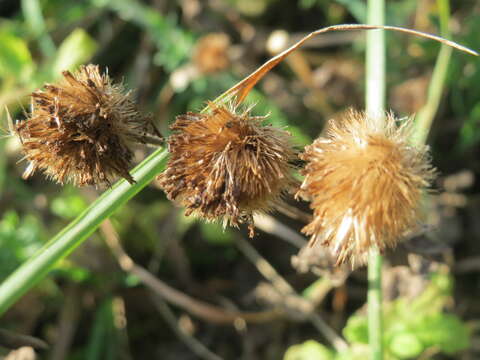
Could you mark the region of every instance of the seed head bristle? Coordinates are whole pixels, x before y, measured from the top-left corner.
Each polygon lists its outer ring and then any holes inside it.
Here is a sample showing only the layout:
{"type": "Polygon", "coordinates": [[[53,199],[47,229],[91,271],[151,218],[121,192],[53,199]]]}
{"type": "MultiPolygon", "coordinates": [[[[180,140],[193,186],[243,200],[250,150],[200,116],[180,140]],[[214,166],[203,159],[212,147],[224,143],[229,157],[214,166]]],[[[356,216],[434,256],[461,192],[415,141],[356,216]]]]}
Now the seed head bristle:
{"type": "Polygon", "coordinates": [[[23,153],[29,164],[22,177],[28,178],[37,170],[41,170],[50,178],[61,184],[70,182],[77,186],[110,184],[113,177],[121,176],[131,183],[135,182],[128,171],[134,156],[130,146],[135,142],[145,143],[146,136],[161,137],[149,118],[140,114],[131,98],[130,93],[126,93],[122,85],[112,84],[107,74],[101,74],[97,65],[82,66],[76,74],[64,70],[63,77],[57,84],[46,84],[42,90],[37,90],[32,94],[31,110],[26,119],[15,124],[15,132],[21,140],[23,153]]]}
{"type": "Polygon", "coordinates": [[[351,110],[339,121],[330,121],[325,135],[306,148],[300,158],[308,162],[303,172],[305,179],[297,195],[311,201],[311,207],[314,212],[314,220],[301,230],[311,237],[310,246],[314,246],[318,243],[329,248],[337,259],[337,264],[349,263],[353,266],[365,263],[369,252],[375,248],[382,252],[387,248],[394,247],[405,232],[419,224],[419,209],[422,195],[433,179],[435,171],[431,165],[427,146],[412,146],[408,140],[412,123],[409,119],[398,127],[394,117],[389,113],[381,126],[363,113],[351,110]]]}
{"type": "Polygon", "coordinates": [[[186,207],[186,215],[194,214],[209,221],[220,220],[224,225],[237,226],[241,223],[248,223],[252,237],[253,213],[269,210],[295,182],[292,173],[295,154],[290,143],[290,134],[283,130],[260,124],[265,117],[251,117],[248,112],[237,114],[234,109],[209,103],[209,112],[200,114],[191,112],[177,117],[176,121],[172,126],[173,133],[168,140],[171,156],[166,169],[159,177],[160,184],[169,198],[186,207]]]}

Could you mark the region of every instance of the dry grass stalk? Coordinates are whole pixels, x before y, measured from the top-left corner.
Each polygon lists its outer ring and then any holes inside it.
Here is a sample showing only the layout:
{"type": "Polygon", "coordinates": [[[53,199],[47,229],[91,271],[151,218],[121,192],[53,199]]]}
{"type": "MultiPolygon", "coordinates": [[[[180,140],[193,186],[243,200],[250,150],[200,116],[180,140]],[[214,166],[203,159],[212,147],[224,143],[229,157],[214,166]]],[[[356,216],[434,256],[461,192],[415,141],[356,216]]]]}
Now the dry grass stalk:
{"type": "Polygon", "coordinates": [[[228,50],[230,46],[230,39],[225,33],[210,33],[199,39],[195,47],[193,55],[193,62],[201,73],[206,74],[217,72],[226,69],[230,64],[230,59],[228,54],[228,50]]]}
{"type": "Polygon", "coordinates": [[[471,55],[478,56],[477,52],[454,42],[435,35],[401,27],[376,25],[354,24],[338,24],[319,29],[310,33],[282,52],[270,59],[241,81],[236,84],[221,95],[215,102],[220,101],[226,98],[234,97],[237,104],[240,104],[245,98],[253,87],[272,69],[284,60],[288,56],[297,50],[307,41],[312,38],[322,34],[334,31],[376,30],[382,29],[404,33],[421,37],[433,40],[471,55]]]}

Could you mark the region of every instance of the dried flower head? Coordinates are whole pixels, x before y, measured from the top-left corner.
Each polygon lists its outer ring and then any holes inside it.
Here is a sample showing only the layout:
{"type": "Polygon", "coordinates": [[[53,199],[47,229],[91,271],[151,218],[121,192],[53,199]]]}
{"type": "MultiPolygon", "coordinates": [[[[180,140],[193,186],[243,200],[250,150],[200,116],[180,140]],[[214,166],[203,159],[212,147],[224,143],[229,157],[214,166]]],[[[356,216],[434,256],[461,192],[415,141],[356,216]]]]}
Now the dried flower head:
{"type": "Polygon", "coordinates": [[[190,113],[178,116],[171,128],[173,132],[169,139],[169,150],[171,156],[166,169],[159,177],[160,184],[170,200],[174,200],[187,208],[186,215],[194,214],[209,220],[221,220],[226,225],[237,226],[241,223],[248,223],[250,228],[250,236],[253,236],[253,213],[268,210],[281,198],[282,193],[294,183],[291,161],[296,157],[290,143],[290,134],[285,131],[260,124],[265,117],[251,117],[248,110],[239,114],[235,114],[235,109],[209,103],[209,112],[204,114],[190,113]]]}
{"type": "Polygon", "coordinates": [[[32,95],[31,113],[27,115],[27,119],[15,123],[15,132],[21,140],[23,153],[29,164],[22,177],[28,178],[38,169],[42,170],[46,175],[59,183],[71,182],[77,186],[105,184],[109,185],[113,176],[120,176],[133,183],[133,179],[129,172],[133,154],[130,147],[133,142],[146,143],[148,138],[162,139],[150,120],[139,113],[130,97],[130,93],[125,93],[123,86],[112,84],[107,74],[101,74],[97,65],[82,66],[74,75],[68,71],[63,71],[63,79],[56,84],[46,84],[43,90],[37,90],[32,95]]]}
{"type": "Polygon", "coordinates": [[[329,248],[337,258],[337,265],[348,261],[354,266],[365,262],[371,249],[376,248],[382,251],[389,247],[394,247],[397,241],[405,232],[418,224],[420,202],[423,191],[430,183],[434,175],[434,170],[429,162],[427,147],[423,146],[414,147],[408,143],[411,121],[406,121],[398,128],[392,115],[388,115],[381,125],[364,114],[352,110],[340,121],[330,121],[326,135],[318,139],[299,156],[308,163],[303,172],[305,179],[297,195],[305,198],[311,201],[311,207],[314,211],[314,220],[301,231],[311,236],[310,247],[318,242],[329,248]]]}
{"type": "Polygon", "coordinates": [[[212,33],[206,35],[199,39],[195,47],[193,55],[193,62],[201,73],[210,73],[223,70],[230,65],[230,59],[228,53],[230,42],[229,37],[223,33],[212,33]]]}

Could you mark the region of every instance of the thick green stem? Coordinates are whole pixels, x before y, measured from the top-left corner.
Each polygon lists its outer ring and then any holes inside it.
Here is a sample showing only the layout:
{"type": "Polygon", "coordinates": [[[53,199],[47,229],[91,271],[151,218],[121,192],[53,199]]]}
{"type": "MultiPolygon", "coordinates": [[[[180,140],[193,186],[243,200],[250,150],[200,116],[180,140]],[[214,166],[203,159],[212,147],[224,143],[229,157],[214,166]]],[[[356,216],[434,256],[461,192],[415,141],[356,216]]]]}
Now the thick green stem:
{"type": "MultiPolygon", "coordinates": [[[[385,38],[383,30],[367,32],[366,67],[366,72],[367,76],[366,85],[366,110],[369,116],[376,119],[380,126],[384,119],[386,86],[385,77],[385,38]]],[[[382,305],[381,279],[382,257],[375,248],[369,256],[368,269],[368,320],[369,342],[372,360],[379,360],[383,359],[382,323],[382,305]]],[[[368,24],[379,25],[384,25],[385,4],[384,0],[368,0],[368,24]]]]}
{"type": "Polygon", "coordinates": [[[157,174],[163,169],[167,156],[167,150],[158,149],[131,172],[136,182],[133,186],[124,180],[119,181],[110,189],[105,192],[79,216],[52,239],[4,281],[0,285],[0,316],[19,298],[44,278],[59,260],[67,256],[96,230],[100,224],[131,198],[152,181],[157,174]]]}

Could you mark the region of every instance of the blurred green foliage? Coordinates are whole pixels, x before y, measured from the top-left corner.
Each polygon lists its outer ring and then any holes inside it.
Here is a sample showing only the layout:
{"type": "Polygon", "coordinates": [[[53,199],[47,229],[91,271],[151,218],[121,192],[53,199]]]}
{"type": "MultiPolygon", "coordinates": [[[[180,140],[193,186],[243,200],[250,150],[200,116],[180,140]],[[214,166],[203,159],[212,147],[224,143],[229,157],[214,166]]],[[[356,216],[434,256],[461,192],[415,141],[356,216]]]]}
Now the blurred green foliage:
{"type": "MultiPolygon", "coordinates": [[[[434,349],[436,353],[443,353],[452,355],[468,348],[470,341],[470,330],[456,315],[445,313],[444,310],[450,301],[453,289],[452,278],[446,275],[434,274],[427,288],[416,298],[412,300],[401,298],[384,305],[383,316],[383,339],[386,350],[386,359],[391,360],[417,359],[426,351],[434,349]]],[[[346,352],[336,354],[324,346],[312,340],[290,347],[283,360],[306,360],[310,359],[331,360],[349,359],[354,360],[365,360],[369,359],[368,344],[368,321],[365,314],[354,314],[348,320],[343,333],[350,346],[346,352]]]]}
{"type": "Polygon", "coordinates": [[[72,219],[79,215],[87,206],[85,199],[78,194],[74,189],[70,188],[64,191],[62,195],[52,199],[50,205],[51,212],[56,215],[62,218],[68,219],[72,219]]]}
{"type": "MultiPolygon", "coordinates": [[[[220,9],[200,2],[201,12],[190,20],[183,1],[96,0],[23,0],[11,6],[13,10],[0,18],[0,112],[6,105],[14,118],[23,118],[23,108],[28,108],[29,92],[59,78],[61,71],[89,62],[99,63],[118,82],[124,82],[127,88],[138,87],[135,96],[146,112],[151,112],[163,132],[168,135],[168,125],[179,114],[200,109],[269,57],[264,45],[271,31],[284,28],[294,36],[334,23],[365,21],[365,1],[359,0],[224,0],[220,9]],[[231,67],[214,74],[203,74],[191,79],[181,88],[171,88],[171,75],[191,63],[196,42],[202,35],[215,31],[225,32],[231,37],[233,54],[231,67]]],[[[183,215],[183,210],[173,208],[160,191],[153,186],[146,189],[111,219],[127,251],[135,260],[186,292],[227,303],[229,297],[246,306],[252,306],[249,293],[258,279],[253,266],[245,264],[234,245],[235,230],[224,230],[220,224],[207,224],[183,215]],[[168,248],[173,241],[179,244],[175,251],[168,248]]],[[[85,316],[77,324],[80,339],[73,344],[70,359],[119,359],[119,348],[129,341],[134,358],[145,358],[159,344],[175,353],[178,349],[174,337],[147,302],[138,279],[119,270],[104,245],[101,234],[97,234],[70,258],[57,266],[51,277],[57,286],[49,285],[48,300],[42,303],[43,315],[34,318],[31,330],[41,337],[50,336],[60,306],[64,287],[72,284],[82,288],[85,316]],[[129,340],[125,339],[115,323],[117,296],[125,297],[129,316],[129,340]]],[[[0,279],[4,278],[84,209],[99,191],[61,188],[39,175],[25,182],[21,178],[22,162],[18,144],[12,138],[0,137],[0,279]]],[[[304,84],[288,64],[282,64],[248,96],[247,103],[255,105],[254,115],[270,115],[265,121],[289,129],[299,149],[317,136],[327,118],[349,106],[362,106],[363,80],[346,81],[339,70],[346,61],[362,74],[364,44],[359,41],[349,45],[313,46],[302,52],[311,67],[311,78],[332,78],[320,87],[328,107],[310,106],[305,96],[316,90],[304,84]],[[322,68],[329,60],[334,66],[322,68]]],[[[464,323],[444,310],[452,294],[451,279],[437,275],[421,297],[411,301],[401,298],[389,304],[385,312],[385,342],[392,360],[414,358],[435,347],[445,354],[453,354],[468,347],[470,335],[464,323]]],[[[444,97],[432,136],[432,144],[440,170],[447,161],[446,167],[479,169],[476,151],[480,142],[480,69],[478,59],[453,53],[444,97]]],[[[392,89],[410,79],[429,75],[438,52],[439,45],[425,40],[388,33],[388,85],[392,89]]],[[[348,352],[340,354],[313,340],[292,346],[285,354],[285,360],[352,360],[368,358],[366,317],[348,308],[348,321],[343,333],[351,345],[348,352]]],[[[435,7],[418,10],[418,0],[388,2],[387,20],[391,25],[422,26],[421,30],[436,32],[437,16],[435,7]]],[[[467,2],[454,4],[455,40],[476,49],[480,48],[478,10],[467,2]]],[[[243,340],[246,348],[256,346],[256,341],[244,340],[244,333],[200,325],[199,336],[230,358],[237,358],[243,340]]],[[[298,288],[304,288],[306,280],[291,268],[289,257],[297,250],[283,247],[263,234],[253,241],[298,288]]],[[[303,339],[316,339],[316,332],[297,323],[286,321],[277,327],[283,329],[280,350],[269,358],[279,359],[285,351],[285,334],[293,333],[303,339]]],[[[18,321],[6,319],[2,326],[19,326],[18,321]]],[[[411,115],[400,106],[394,109],[402,116],[411,115]]],[[[267,350],[257,357],[267,359],[265,354],[274,348],[261,343],[267,350]]],[[[259,338],[258,343],[272,341],[259,338]]]]}
{"type": "Polygon", "coordinates": [[[6,212],[0,220],[0,279],[3,279],[5,274],[9,274],[11,272],[23,262],[27,260],[32,254],[42,246],[45,239],[45,233],[40,219],[30,214],[20,217],[15,211],[11,210],[6,212]]]}

